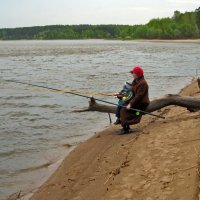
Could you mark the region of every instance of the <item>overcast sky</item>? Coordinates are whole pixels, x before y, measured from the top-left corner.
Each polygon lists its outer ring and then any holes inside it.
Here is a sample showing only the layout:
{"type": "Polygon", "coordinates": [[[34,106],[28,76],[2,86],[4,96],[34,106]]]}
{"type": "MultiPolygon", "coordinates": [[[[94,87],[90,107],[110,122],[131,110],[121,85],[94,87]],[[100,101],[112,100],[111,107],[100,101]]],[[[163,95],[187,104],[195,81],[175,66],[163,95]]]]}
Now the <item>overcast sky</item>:
{"type": "Polygon", "coordinates": [[[130,25],[147,23],[150,19],[160,17],[171,17],[174,11],[178,10],[182,12],[189,11],[193,11],[200,6],[200,0],[0,0],[0,28],[11,27],[20,27],[41,25],[68,24],[130,24],[130,25]]]}

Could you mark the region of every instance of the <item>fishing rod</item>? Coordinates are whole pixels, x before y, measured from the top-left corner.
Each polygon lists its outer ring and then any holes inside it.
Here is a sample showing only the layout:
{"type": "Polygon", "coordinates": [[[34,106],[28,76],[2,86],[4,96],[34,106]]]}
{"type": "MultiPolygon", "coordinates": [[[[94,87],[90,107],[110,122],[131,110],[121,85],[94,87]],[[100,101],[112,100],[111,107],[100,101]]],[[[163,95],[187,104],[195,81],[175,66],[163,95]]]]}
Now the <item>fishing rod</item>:
{"type": "MultiPolygon", "coordinates": [[[[61,93],[72,92],[78,94],[90,95],[103,96],[113,96],[113,94],[109,93],[105,93],[91,92],[82,92],[75,90],[61,90],[57,91],[52,91],[55,92],[63,92],[61,93]]],[[[32,89],[30,90],[37,91],[38,91],[38,89],[32,89]]]]}
{"type": "MultiPolygon", "coordinates": [[[[40,85],[33,84],[19,81],[13,80],[3,80],[6,81],[16,83],[24,85],[28,85],[30,86],[42,88],[54,91],[61,92],[74,95],[82,97],[89,99],[92,97],[86,95],[80,94],[70,91],[66,91],[54,88],[44,86],[40,85]]],[[[133,108],[130,108],[130,110],[131,110],[145,114],[160,118],[165,119],[165,117],[151,113],[137,109],[133,108]]],[[[118,106],[118,104],[103,100],[95,98],[93,98],[97,101],[105,103],[112,105],[118,106]]],[[[126,106],[121,106],[120,104],[120,107],[126,108],[126,106]]]]}

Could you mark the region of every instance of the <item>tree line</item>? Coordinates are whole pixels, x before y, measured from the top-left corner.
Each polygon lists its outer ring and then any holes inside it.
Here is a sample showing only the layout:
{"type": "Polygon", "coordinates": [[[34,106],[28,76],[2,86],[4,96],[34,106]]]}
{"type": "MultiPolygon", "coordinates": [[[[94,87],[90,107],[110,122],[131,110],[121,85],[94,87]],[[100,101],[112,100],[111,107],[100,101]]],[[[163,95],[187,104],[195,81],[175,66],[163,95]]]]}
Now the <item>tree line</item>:
{"type": "Polygon", "coordinates": [[[195,10],[196,11],[182,13],[178,11],[175,11],[173,17],[163,18],[158,18],[150,20],[147,24],[143,25],[85,25],[62,25],[40,26],[31,27],[15,28],[8,28],[0,29],[0,40],[9,40],[32,39],[42,40],[61,39],[128,39],[185,39],[200,38],[200,7],[195,10]]]}

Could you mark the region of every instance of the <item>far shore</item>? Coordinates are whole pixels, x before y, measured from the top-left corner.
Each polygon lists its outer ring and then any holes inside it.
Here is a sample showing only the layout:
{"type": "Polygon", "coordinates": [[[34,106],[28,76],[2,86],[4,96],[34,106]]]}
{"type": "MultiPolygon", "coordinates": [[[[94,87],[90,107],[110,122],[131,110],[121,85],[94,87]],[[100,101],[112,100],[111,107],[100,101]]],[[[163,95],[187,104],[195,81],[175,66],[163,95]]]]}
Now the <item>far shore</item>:
{"type": "Polygon", "coordinates": [[[104,38],[100,39],[96,38],[97,39],[92,38],[90,39],[48,39],[42,40],[34,39],[36,40],[32,39],[27,39],[11,40],[0,40],[0,42],[9,41],[51,41],[68,40],[84,40],[82,41],[87,40],[85,41],[90,40],[105,40],[122,41],[139,42],[150,42],[171,43],[200,43],[200,38],[198,39],[113,39],[115,38],[111,39],[102,39],[104,38]]]}
{"type": "Polygon", "coordinates": [[[134,40],[129,40],[132,41],[147,42],[158,42],[173,43],[200,43],[200,39],[138,39],[134,40]]]}

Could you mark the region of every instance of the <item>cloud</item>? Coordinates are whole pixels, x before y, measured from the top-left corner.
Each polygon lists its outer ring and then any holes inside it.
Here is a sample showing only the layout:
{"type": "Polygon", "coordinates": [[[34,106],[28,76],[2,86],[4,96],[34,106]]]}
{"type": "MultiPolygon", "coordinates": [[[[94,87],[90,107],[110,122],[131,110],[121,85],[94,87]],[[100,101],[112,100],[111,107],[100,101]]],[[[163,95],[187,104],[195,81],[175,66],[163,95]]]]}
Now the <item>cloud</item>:
{"type": "Polygon", "coordinates": [[[147,23],[150,19],[154,18],[171,17],[174,11],[178,10],[182,12],[189,11],[193,11],[200,6],[199,0],[150,0],[152,1],[144,0],[139,1],[135,0],[73,0],[56,0],[28,0],[0,0],[0,27],[32,26],[35,25],[60,24],[130,24],[142,24],[147,23]]]}

